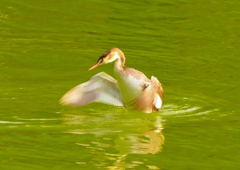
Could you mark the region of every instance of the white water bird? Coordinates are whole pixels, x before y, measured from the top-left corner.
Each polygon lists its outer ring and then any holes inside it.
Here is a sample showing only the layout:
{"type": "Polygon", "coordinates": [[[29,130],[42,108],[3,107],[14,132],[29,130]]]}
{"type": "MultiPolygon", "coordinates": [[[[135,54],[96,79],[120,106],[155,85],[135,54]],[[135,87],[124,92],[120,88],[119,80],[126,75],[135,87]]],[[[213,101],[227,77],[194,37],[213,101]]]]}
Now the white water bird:
{"type": "Polygon", "coordinates": [[[90,80],[75,87],[69,91],[61,98],[60,102],[64,105],[82,106],[94,102],[100,102],[112,105],[119,106],[125,106],[128,108],[150,113],[154,110],[158,111],[162,107],[164,94],[161,84],[156,77],[152,76],[150,80],[141,72],[132,68],[125,67],[125,57],[122,51],[118,48],[114,48],[104,53],[104,54],[99,57],[97,63],[88,70],[94,69],[100,65],[110,63],[115,61],[114,70],[116,80],[112,77],[106,73],[101,72],[93,76],[90,80]]]}

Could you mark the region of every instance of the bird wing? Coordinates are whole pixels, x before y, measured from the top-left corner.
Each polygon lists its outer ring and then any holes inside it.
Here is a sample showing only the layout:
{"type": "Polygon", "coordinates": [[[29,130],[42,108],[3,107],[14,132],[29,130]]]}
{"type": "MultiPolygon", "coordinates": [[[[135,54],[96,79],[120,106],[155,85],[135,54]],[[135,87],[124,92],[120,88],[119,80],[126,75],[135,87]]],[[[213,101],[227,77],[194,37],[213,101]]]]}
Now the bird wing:
{"type": "Polygon", "coordinates": [[[100,72],[92,77],[90,80],[75,87],[69,91],[60,99],[60,103],[64,105],[82,106],[93,102],[99,102],[112,105],[119,106],[124,106],[124,103],[118,87],[117,82],[114,78],[104,72],[100,72]]]}

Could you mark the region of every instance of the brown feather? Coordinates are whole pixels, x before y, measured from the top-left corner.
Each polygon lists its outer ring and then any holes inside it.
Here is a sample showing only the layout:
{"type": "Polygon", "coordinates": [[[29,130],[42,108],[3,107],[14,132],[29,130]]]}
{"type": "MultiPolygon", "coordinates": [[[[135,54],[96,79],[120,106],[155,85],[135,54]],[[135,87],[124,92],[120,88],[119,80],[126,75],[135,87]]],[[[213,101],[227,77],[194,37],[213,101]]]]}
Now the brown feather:
{"type": "Polygon", "coordinates": [[[164,93],[160,82],[153,76],[152,76],[151,80],[151,84],[144,89],[140,96],[135,99],[135,100],[131,102],[131,104],[134,108],[134,109],[145,112],[149,113],[153,111],[153,110],[158,111],[159,111],[159,108],[158,108],[153,104],[156,93],[160,96],[160,97],[163,102],[163,97],[164,93]]]}

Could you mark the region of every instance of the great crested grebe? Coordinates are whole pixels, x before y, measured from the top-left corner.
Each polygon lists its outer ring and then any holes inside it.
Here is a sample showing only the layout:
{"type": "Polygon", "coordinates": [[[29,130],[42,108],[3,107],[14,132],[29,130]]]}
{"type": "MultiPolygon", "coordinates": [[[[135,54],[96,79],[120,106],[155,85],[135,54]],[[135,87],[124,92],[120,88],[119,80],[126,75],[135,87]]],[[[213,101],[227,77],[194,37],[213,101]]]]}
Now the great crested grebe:
{"type": "Polygon", "coordinates": [[[114,70],[115,75],[117,80],[105,73],[101,72],[93,76],[90,80],[75,87],[69,91],[61,98],[60,102],[64,105],[69,105],[80,106],[88,104],[94,102],[100,102],[113,105],[120,106],[125,106],[129,108],[145,112],[150,113],[154,110],[158,111],[162,106],[164,94],[161,84],[156,77],[152,76],[150,80],[141,72],[132,68],[125,67],[125,57],[122,51],[117,48],[113,48],[105,53],[99,57],[97,63],[88,70],[94,69],[100,65],[110,63],[115,61],[114,70]]]}

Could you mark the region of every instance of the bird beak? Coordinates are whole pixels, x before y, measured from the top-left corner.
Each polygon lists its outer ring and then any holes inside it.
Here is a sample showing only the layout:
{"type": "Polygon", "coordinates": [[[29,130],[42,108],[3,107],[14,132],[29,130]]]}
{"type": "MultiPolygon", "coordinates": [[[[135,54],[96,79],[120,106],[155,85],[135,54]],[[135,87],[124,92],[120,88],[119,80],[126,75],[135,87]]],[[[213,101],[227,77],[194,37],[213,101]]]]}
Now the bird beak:
{"type": "Polygon", "coordinates": [[[100,62],[98,62],[98,63],[94,65],[90,68],[88,69],[89,71],[99,66],[100,64],[100,62]]]}

